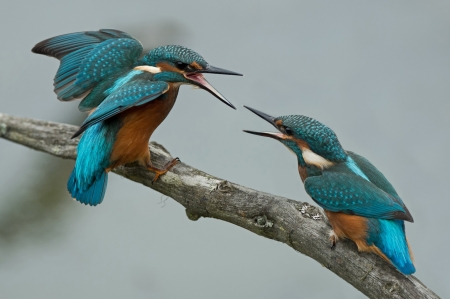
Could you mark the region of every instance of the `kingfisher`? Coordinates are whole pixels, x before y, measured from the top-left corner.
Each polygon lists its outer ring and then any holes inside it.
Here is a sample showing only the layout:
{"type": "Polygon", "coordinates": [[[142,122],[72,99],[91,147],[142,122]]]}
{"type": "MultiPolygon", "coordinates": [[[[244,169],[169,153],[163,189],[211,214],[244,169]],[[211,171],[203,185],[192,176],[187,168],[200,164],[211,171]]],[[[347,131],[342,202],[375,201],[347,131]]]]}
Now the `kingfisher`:
{"type": "Polygon", "coordinates": [[[80,99],[79,110],[90,114],[72,138],[82,135],[77,148],[77,157],[74,168],[67,183],[68,190],[73,198],[86,205],[95,206],[103,201],[107,184],[108,173],[118,166],[137,161],[155,173],[153,181],[157,180],[180,160],[176,157],[160,169],[152,165],[148,145],[152,133],[161,124],[173,107],[181,85],[187,84],[204,89],[235,110],[233,105],[205,80],[203,73],[243,76],[241,74],[209,65],[202,56],[190,49],[176,45],[170,45],[158,47],[143,55],[143,46],[139,41],[127,33],[113,29],[71,33],[50,38],[35,45],[31,52],[57,58],[61,62],[54,79],[54,90],[60,102],[80,99]]]}
{"type": "Polygon", "coordinates": [[[413,218],[394,188],[381,172],[365,158],[353,152],[344,150],[335,134],[331,129],[315,119],[301,115],[291,115],[274,117],[249,107],[243,106],[271,124],[279,131],[278,133],[266,132],[243,131],[251,134],[268,137],[278,140],[296,155],[298,163],[298,170],[306,192],[316,203],[324,209],[332,227],[330,234],[331,248],[335,248],[337,240],[344,237],[356,243],[359,251],[366,252],[373,252],[394,265],[401,273],[408,275],[415,272],[415,267],[412,260],[412,253],[405,235],[405,228],[404,221],[413,222],[413,218]]]}

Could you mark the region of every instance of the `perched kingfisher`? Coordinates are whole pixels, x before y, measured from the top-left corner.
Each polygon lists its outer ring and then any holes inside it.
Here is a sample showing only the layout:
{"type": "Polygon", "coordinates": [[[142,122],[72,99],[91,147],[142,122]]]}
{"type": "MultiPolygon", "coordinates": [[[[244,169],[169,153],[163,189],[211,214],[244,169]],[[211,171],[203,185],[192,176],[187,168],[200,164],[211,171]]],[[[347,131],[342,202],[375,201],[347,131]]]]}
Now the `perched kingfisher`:
{"type": "Polygon", "coordinates": [[[330,237],[333,249],[339,238],[348,238],[355,242],[359,251],[373,252],[390,262],[401,272],[407,275],[416,272],[412,260],[412,253],[405,235],[405,228],[404,221],[414,222],[412,216],[393,187],[380,171],[365,158],[352,152],[343,149],[335,133],[329,128],[315,119],[300,115],[292,115],[273,117],[254,109],[244,106],[257,115],[272,124],[281,133],[243,131],[248,133],[273,138],[279,141],[291,150],[297,156],[299,173],[307,193],[317,204],[323,208],[332,226],[330,237]]]}
{"type": "Polygon", "coordinates": [[[155,48],[141,57],[143,48],[140,42],[125,32],[111,29],[104,29],[97,31],[77,32],[50,38],[39,43],[33,48],[32,52],[54,57],[61,61],[54,80],[55,93],[60,101],[82,99],[78,110],[90,113],[73,138],[83,134],[77,148],[77,159],[67,185],[69,191],[73,198],[84,204],[94,206],[102,202],[107,184],[108,172],[122,164],[138,161],[155,174],[154,182],[178,162],[178,158],[172,160],[162,169],[157,168],[151,164],[148,142],[153,132],[164,120],[174,105],[180,85],[189,84],[204,89],[232,108],[236,108],[206,81],[201,73],[208,73],[243,76],[237,73],[209,65],[199,54],[185,47],[172,45],[155,48]]]}

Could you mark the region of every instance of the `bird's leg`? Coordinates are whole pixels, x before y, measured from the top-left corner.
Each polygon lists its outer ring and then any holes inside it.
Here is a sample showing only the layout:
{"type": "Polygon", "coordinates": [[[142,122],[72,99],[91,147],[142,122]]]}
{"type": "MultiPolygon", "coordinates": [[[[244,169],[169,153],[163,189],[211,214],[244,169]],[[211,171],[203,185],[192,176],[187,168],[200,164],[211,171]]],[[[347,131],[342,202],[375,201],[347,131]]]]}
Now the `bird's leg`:
{"type": "Polygon", "coordinates": [[[333,251],[336,247],[336,244],[338,240],[338,237],[334,231],[335,230],[331,230],[329,234],[329,238],[331,242],[332,246],[331,244],[331,248],[333,251]]]}
{"type": "Polygon", "coordinates": [[[168,171],[181,160],[177,157],[168,162],[162,169],[156,167],[152,165],[150,161],[146,163],[146,165],[147,169],[155,173],[155,176],[152,182],[152,183],[158,180],[159,177],[164,174],[168,171]]]}
{"type": "Polygon", "coordinates": [[[181,160],[178,157],[173,159],[167,163],[166,164],[162,169],[156,167],[152,165],[150,157],[150,152],[148,151],[145,156],[141,160],[143,163],[147,168],[149,170],[155,173],[155,176],[152,182],[152,183],[158,180],[159,177],[167,172],[171,168],[181,160]]]}

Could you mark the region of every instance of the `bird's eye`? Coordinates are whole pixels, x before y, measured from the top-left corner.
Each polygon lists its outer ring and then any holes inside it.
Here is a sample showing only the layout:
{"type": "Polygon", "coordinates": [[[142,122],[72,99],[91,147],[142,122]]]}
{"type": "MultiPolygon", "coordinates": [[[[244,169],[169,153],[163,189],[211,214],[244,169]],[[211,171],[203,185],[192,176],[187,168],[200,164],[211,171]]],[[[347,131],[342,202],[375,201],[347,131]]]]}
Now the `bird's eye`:
{"type": "Polygon", "coordinates": [[[175,64],[178,69],[183,70],[187,67],[188,67],[188,64],[184,63],[180,61],[177,61],[175,64]]]}
{"type": "Polygon", "coordinates": [[[288,127],[284,127],[284,130],[287,135],[293,135],[293,131],[288,127]]]}

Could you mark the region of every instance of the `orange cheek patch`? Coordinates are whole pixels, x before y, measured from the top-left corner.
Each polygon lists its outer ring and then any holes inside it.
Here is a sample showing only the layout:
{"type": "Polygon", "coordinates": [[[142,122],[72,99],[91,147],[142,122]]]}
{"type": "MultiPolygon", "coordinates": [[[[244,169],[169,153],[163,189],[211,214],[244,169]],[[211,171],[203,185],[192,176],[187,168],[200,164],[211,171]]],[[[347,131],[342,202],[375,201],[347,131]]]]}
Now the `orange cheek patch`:
{"type": "Polygon", "coordinates": [[[308,150],[310,150],[310,148],[308,144],[304,141],[300,139],[298,139],[293,136],[285,135],[283,133],[283,139],[288,140],[290,140],[296,143],[299,148],[303,151],[308,150]]]}
{"type": "Polygon", "coordinates": [[[168,71],[173,72],[182,73],[179,69],[169,64],[164,62],[161,62],[156,64],[156,66],[160,68],[163,71],[168,71]]]}
{"type": "Polygon", "coordinates": [[[299,139],[294,139],[292,138],[297,144],[299,148],[303,151],[308,150],[310,150],[310,148],[308,144],[304,141],[299,139]]]}
{"type": "Polygon", "coordinates": [[[196,62],[194,62],[190,64],[191,67],[197,70],[199,70],[204,69],[196,62]]]}

